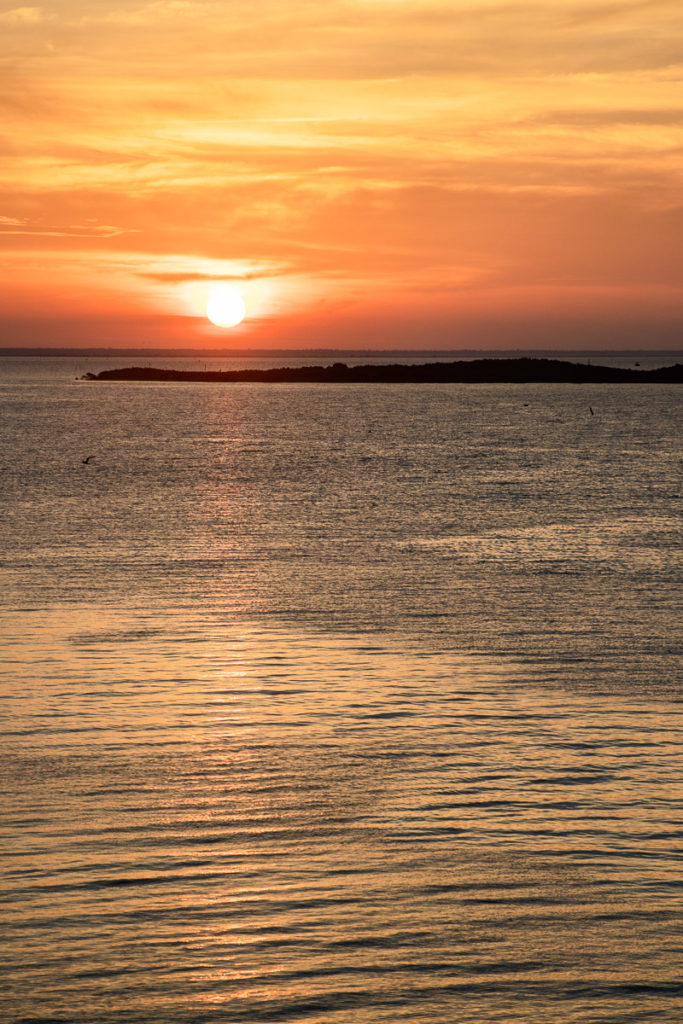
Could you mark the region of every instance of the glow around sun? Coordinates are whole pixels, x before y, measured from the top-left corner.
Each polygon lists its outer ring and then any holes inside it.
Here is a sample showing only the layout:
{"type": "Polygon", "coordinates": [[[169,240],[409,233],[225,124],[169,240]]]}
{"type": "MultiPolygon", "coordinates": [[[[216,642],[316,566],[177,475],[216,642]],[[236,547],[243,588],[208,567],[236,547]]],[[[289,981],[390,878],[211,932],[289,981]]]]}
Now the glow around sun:
{"type": "Polygon", "coordinates": [[[244,318],[246,314],[246,306],[241,294],[234,286],[223,284],[214,284],[211,289],[206,305],[206,315],[213,324],[220,327],[233,327],[238,325],[244,318]]]}

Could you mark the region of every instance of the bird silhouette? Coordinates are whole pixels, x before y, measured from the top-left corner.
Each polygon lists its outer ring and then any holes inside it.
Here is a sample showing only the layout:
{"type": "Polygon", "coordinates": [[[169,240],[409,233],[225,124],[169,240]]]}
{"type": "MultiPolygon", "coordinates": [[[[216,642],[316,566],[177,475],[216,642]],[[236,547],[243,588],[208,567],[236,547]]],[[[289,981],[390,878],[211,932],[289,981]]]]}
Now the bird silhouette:
{"type": "Polygon", "coordinates": [[[87,465],[89,462],[94,456],[90,455],[84,459],[82,459],[82,463],[87,465]]]}

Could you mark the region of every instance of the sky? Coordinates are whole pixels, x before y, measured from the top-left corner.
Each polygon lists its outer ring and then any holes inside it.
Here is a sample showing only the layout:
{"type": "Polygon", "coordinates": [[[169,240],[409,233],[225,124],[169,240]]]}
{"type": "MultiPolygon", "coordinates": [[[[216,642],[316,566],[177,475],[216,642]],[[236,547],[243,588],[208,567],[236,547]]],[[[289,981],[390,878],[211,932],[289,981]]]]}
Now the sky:
{"type": "Polygon", "coordinates": [[[41,6],[0,5],[0,346],[491,349],[680,348],[683,332],[683,5],[678,0],[251,0],[60,0],[41,6]],[[206,317],[206,301],[217,283],[238,290],[247,314],[236,327],[216,327],[206,317]]]}

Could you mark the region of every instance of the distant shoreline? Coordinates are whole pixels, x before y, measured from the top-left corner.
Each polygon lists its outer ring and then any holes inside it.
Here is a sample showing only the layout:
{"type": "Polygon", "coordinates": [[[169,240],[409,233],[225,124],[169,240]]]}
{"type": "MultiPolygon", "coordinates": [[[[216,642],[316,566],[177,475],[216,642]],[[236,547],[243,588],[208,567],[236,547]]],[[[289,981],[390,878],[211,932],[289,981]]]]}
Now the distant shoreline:
{"type": "Polygon", "coordinates": [[[85,374],[80,380],[97,382],[118,381],[214,383],[464,383],[606,383],[610,382],[683,383],[683,364],[677,363],[671,366],[648,370],[577,363],[558,359],[521,357],[517,358],[488,358],[459,361],[412,364],[366,364],[348,365],[339,361],[332,364],[221,371],[193,370],[133,366],[85,374]]]}

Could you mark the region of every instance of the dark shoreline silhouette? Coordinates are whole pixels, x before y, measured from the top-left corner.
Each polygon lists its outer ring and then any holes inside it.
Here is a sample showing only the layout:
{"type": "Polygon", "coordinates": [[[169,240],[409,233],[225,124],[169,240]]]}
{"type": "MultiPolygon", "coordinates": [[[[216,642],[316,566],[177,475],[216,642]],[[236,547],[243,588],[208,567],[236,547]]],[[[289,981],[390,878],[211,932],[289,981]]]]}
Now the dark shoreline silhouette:
{"type": "Polygon", "coordinates": [[[90,381],[121,381],[223,383],[254,382],[281,383],[606,383],[610,382],[683,383],[683,363],[651,370],[612,367],[570,362],[565,360],[523,357],[414,364],[364,364],[350,366],[339,361],[329,365],[316,365],[220,371],[199,371],[135,366],[101,371],[97,374],[87,373],[80,379],[90,381]]]}

